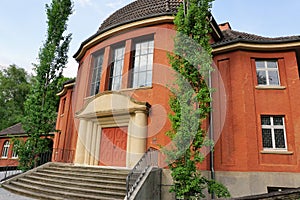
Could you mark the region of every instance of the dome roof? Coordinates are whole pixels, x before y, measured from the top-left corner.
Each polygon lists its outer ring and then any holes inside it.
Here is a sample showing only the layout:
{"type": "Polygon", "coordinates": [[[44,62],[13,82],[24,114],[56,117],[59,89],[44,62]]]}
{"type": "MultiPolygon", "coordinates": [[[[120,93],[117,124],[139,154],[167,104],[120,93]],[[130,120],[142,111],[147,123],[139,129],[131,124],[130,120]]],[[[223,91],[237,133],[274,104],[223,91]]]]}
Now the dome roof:
{"type": "Polygon", "coordinates": [[[182,1],[180,0],[137,0],[120,9],[115,12],[106,19],[101,25],[98,30],[98,34],[121,25],[140,20],[146,19],[148,18],[161,16],[166,15],[172,15],[176,14],[178,6],[180,5],[182,1]]]}

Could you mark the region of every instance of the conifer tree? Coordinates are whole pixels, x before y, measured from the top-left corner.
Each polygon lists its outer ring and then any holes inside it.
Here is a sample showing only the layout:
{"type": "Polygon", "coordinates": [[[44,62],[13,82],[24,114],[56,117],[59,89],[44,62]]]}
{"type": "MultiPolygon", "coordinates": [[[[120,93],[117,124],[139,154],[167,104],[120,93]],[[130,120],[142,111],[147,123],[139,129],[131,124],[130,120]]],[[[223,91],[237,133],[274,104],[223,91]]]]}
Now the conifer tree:
{"type": "Polygon", "coordinates": [[[26,142],[18,141],[15,146],[19,156],[19,162],[22,167],[21,168],[25,170],[36,166],[38,155],[48,150],[47,140],[43,139],[55,131],[55,126],[57,114],[58,98],[56,95],[60,88],[59,83],[62,76],[63,69],[66,67],[68,56],[67,55],[71,38],[71,34],[65,34],[69,17],[72,14],[73,4],[71,0],[52,0],[50,5],[46,4],[47,24],[48,26],[46,39],[39,52],[38,59],[39,63],[35,65],[35,69],[36,75],[33,82],[33,86],[25,103],[25,116],[22,125],[29,137],[26,142]]]}

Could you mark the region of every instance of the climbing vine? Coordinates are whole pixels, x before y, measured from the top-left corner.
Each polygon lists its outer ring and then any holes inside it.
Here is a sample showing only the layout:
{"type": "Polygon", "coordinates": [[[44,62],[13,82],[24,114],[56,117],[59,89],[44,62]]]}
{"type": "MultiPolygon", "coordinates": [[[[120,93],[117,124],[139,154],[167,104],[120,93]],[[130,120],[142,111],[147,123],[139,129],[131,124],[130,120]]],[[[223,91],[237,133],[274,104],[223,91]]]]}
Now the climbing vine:
{"type": "Polygon", "coordinates": [[[174,42],[174,53],[169,56],[171,66],[176,72],[176,80],[174,85],[171,89],[173,94],[170,98],[169,104],[172,112],[168,115],[173,128],[166,134],[172,139],[172,145],[165,152],[174,183],[171,190],[176,193],[177,198],[186,199],[199,199],[205,197],[205,188],[209,193],[213,193],[218,197],[229,197],[230,195],[227,189],[221,184],[202,175],[198,167],[205,157],[201,151],[204,146],[212,145],[210,140],[206,139],[206,129],[203,128],[205,124],[203,124],[208,117],[211,110],[210,104],[211,100],[210,95],[211,90],[207,84],[208,76],[211,70],[212,60],[210,41],[210,34],[211,30],[209,21],[210,11],[213,0],[185,0],[179,8],[174,20],[177,32],[174,42]]]}

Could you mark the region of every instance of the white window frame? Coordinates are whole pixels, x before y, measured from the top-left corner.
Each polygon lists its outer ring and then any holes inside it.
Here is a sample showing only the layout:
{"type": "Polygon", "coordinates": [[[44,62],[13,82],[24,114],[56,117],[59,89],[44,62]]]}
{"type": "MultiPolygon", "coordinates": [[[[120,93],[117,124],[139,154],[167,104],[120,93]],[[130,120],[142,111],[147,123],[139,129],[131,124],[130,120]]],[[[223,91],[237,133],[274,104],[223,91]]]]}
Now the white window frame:
{"type": "Polygon", "coordinates": [[[280,77],[278,64],[278,60],[274,59],[271,59],[267,60],[255,60],[256,71],[256,75],[258,75],[258,72],[265,72],[266,76],[266,84],[259,84],[257,79],[257,85],[262,86],[279,86],[281,85],[280,81],[280,77]],[[273,71],[271,72],[277,72],[278,80],[278,84],[270,84],[269,76],[269,72],[273,71]],[[268,62],[276,62],[276,68],[268,68],[268,62]],[[257,66],[257,62],[263,62],[264,64],[264,68],[258,68],[257,66]]]}
{"type": "Polygon", "coordinates": [[[2,154],[1,157],[4,158],[8,158],[9,149],[10,145],[10,143],[7,139],[4,143],[2,150],[2,154]]]}
{"type": "Polygon", "coordinates": [[[154,40],[153,38],[154,37],[142,40],[137,40],[134,44],[134,49],[132,73],[131,87],[133,88],[148,87],[152,86],[153,67],[154,49],[154,40]],[[142,58],[146,58],[146,60],[144,60],[146,65],[144,66],[141,65],[142,58]],[[143,45],[144,46],[147,45],[147,49],[142,49],[143,45]],[[141,81],[142,73],[144,77],[141,81]]]}
{"type": "Polygon", "coordinates": [[[109,79],[108,90],[114,91],[119,90],[122,88],[122,79],[124,63],[125,53],[125,45],[119,45],[114,48],[113,49],[112,62],[110,68],[109,79]],[[118,72],[117,70],[116,63],[121,63],[121,67],[118,72]],[[119,85],[117,84],[118,82],[119,80],[119,85]]]}
{"type": "Polygon", "coordinates": [[[271,151],[287,151],[287,142],[285,126],[285,117],[281,115],[261,115],[261,120],[263,116],[264,117],[269,117],[270,119],[271,124],[269,125],[262,125],[261,123],[262,131],[261,129],[262,137],[262,145],[264,150],[271,151]],[[274,145],[276,145],[275,140],[275,129],[281,129],[283,130],[284,138],[284,142],[285,148],[278,148],[274,145]],[[272,148],[264,147],[263,144],[263,129],[269,129],[271,130],[272,144],[272,148]],[[283,122],[283,124],[281,125],[274,125],[274,117],[281,117],[283,122]]]}
{"type": "Polygon", "coordinates": [[[14,145],[13,147],[12,156],[13,159],[17,159],[18,158],[18,154],[17,153],[14,149],[14,145]]]}
{"type": "Polygon", "coordinates": [[[104,56],[104,52],[103,50],[98,53],[94,55],[93,56],[93,67],[91,72],[92,74],[91,82],[90,87],[91,85],[90,94],[92,96],[93,96],[99,93],[100,89],[100,84],[102,72],[103,66],[104,56]]]}

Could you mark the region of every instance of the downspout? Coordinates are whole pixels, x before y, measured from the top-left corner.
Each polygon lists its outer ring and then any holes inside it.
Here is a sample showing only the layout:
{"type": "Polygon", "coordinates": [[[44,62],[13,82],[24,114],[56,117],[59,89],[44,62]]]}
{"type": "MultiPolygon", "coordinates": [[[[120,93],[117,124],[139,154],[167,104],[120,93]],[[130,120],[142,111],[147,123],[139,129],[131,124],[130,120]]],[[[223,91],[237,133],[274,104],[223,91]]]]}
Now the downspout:
{"type": "MultiPolygon", "coordinates": [[[[211,98],[210,107],[211,109],[209,117],[209,138],[212,142],[214,138],[213,135],[214,137],[213,117],[213,110],[212,91],[210,91],[210,100],[211,98]]],[[[211,179],[214,180],[215,180],[214,160],[214,159],[214,144],[210,146],[210,165],[211,179]]],[[[210,70],[209,73],[209,89],[213,88],[212,87],[212,70],[210,70]]],[[[212,199],[214,199],[214,193],[212,193],[211,196],[212,199]]]]}

